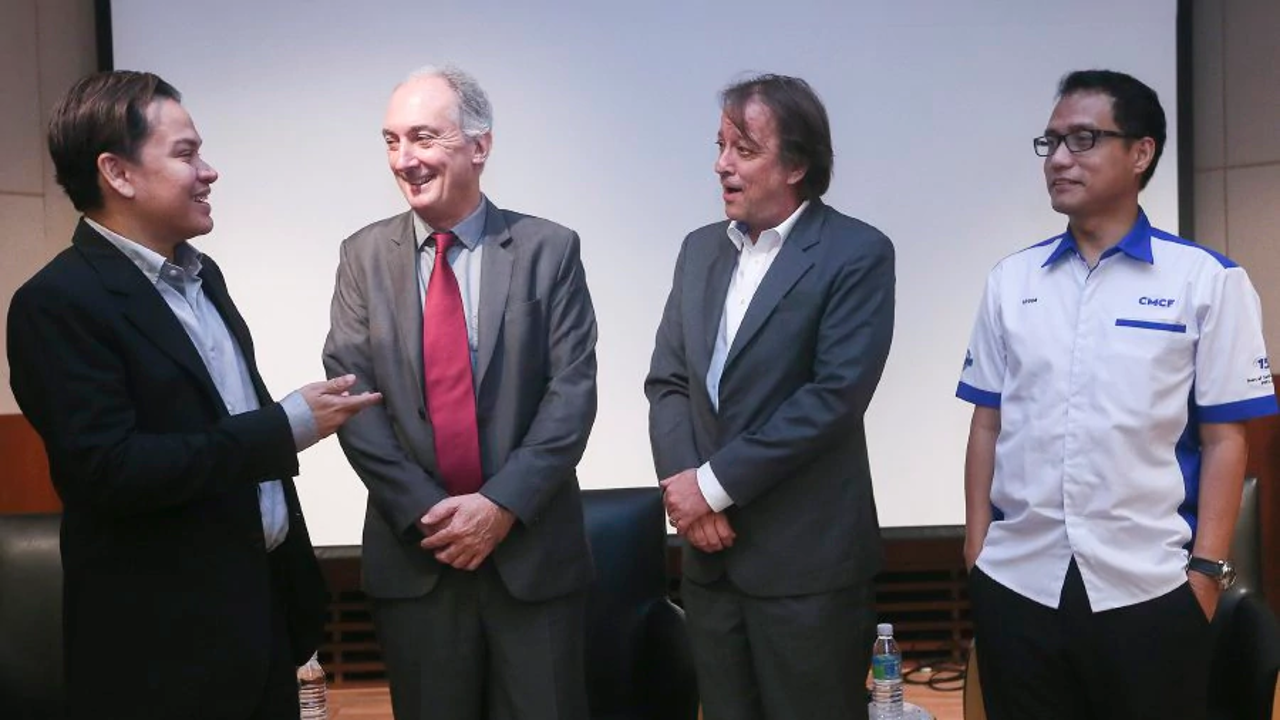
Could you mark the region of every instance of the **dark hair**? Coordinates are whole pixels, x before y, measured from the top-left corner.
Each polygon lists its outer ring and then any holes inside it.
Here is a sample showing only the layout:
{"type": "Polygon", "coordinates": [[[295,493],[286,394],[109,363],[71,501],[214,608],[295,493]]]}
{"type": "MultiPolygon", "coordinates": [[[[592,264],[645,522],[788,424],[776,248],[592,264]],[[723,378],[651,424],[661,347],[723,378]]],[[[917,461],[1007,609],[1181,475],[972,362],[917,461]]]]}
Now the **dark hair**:
{"type": "Polygon", "coordinates": [[[1156,92],[1150,87],[1128,74],[1107,70],[1085,70],[1072,72],[1063,77],[1059,84],[1057,95],[1059,99],[1072,94],[1093,92],[1105,94],[1111,98],[1113,117],[1120,131],[1133,138],[1151,137],[1156,144],[1152,161],[1140,179],[1140,188],[1145,188],[1154,174],[1165,145],[1167,132],[1166,117],[1156,92]]]}
{"type": "Polygon", "coordinates": [[[808,167],[801,184],[802,193],[805,199],[821,198],[830,185],[834,161],[829,120],[824,106],[810,85],[804,79],[766,73],[731,85],[721,93],[722,108],[730,120],[743,134],[747,135],[743,115],[745,105],[752,100],[758,100],[771,111],[774,117],[780,140],[780,158],[789,167],[808,167]]]}
{"type": "Polygon", "coordinates": [[[48,129],[48,144],[57,179],[76,209],[83,212],[100,208],[104,201],[98,181],[97,159],[103,153],[112,153],[136,161],[138,151],[150,133],[147,112],[153,100],[164,98],[181,102],[180,92],[155,74],[131,71],[109,71],[87,76],[76,82],[54,108],[48,129]]]}

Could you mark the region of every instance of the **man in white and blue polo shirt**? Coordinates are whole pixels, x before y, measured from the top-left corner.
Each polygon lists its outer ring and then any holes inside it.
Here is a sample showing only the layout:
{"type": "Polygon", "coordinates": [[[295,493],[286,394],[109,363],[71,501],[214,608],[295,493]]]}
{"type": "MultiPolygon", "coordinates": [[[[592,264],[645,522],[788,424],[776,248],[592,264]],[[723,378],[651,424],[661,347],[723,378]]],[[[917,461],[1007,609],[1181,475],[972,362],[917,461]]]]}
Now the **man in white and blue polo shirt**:
{"type": "Polygon", "coordinates": [[[1209,659],[1209,620],[1232,573],[1227,555],[1238,510],[1247,449],[1243,421],[1278,411],[1261,330],[1259,300],[1244,270],[1227,258],[1151,226],[1137,199],[1155,169],[1166,139],[1166,120],[1155,91],[1126,74],[1084,70],[1066,75],[1044,135],[1035,139],[1053,208],[1069,218],[1068,231],[1003,259],[990,273],[956,394],[975,405],[966,458],[966,555],[986,707],[991,720],[1077,718],[1205,718],[1209,659]]]}

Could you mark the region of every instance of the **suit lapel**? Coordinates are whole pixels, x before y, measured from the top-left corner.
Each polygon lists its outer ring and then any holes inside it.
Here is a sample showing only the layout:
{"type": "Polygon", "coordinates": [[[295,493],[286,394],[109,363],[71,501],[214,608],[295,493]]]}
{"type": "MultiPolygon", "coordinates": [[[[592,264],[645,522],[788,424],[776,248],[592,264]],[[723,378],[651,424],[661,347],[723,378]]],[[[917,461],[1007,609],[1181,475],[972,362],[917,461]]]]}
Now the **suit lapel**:
{"type": "Polygon", "coordinates": [[[481,294],[478,313],[478,353],[475,376],[475,387],[480,387],[494,353],[501,330],[515,258],[509,229],[501,210],[486,200],[488,209],[485,224],[481,276],[481,294]]]}
{"type": "Polygon", "coordinates": [[[727,356],[725,364],[726,371],[761,328],[781,300],[801,277],[814,265],[813,261],[808,255],[808,250],[820,240],[820,235],[823,204],[814,200],[799,219],[783,244],[752,299],[727,356]]]}
{"type": "Polygon", "coordinates": [[[695,308],[700,304],[702,309],[701,321],[703,325],[701,334],[705,341],[699,349],[699,355],[694,358],[694,367],[698,370],[701,377],[705,377],[713,354],[729,286],[736,264],[738,256],[737,249],[727,235],[722,233],[714,242],[712,255],[705,273],[695,275],[695,283],[699,277],[705,278],[705,284],[701,285],[705,290],[701,303],[694,303],[695,308]]]}
{"type": "Polygon", "coordinates": [[[423,311],[418,285],[418,253],[411,212],[407,212],[402,216],[402,221],[387,240],[388,251],[384,256],[387,275],[390,280],[389,292],[394,309],[394,316],[398,324],[397,333],[402,345],[405,367],[416,369],[415,380],[420,398],[423,394],[422,341],[423,336],[422,317],[423,311]]]}
{"type": "Polygon", "coordinates": [[[191,375],[217,408],[225,409],[213,381],[190,338],[160,294],[136,265],[113,245],[81,220],[73,237],[73,243],[98,274],[107,290],[120,297],[122,313],[139,331],[191,375]]]}

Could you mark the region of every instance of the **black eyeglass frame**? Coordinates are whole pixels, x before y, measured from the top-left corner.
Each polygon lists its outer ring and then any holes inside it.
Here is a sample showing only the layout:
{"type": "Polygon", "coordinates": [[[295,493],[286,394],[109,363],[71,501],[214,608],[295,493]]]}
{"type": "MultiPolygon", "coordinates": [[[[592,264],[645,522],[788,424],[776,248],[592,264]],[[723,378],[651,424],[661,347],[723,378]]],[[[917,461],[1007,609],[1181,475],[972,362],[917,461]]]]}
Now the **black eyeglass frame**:
{"type": "Polygon", "coordinates": [[[1056,152],[1059,146],[1065,144],[1070,153],[1075,154],[1086,152],[1094,148],[1100,138],[1105,137],[1134,140],[1140,137],[1118,131],[1099,129],[1088,128],[1075,130],[1065,135],[1047,134],[1032,139],[1034,153],[1040,157],[1050,157],[1056,152]],[[1088,138],[1087,144],[1080,145],[1084,138],[1088,138]],[[1072,138],[1077,139],[1073,144],[1072,138]]]}

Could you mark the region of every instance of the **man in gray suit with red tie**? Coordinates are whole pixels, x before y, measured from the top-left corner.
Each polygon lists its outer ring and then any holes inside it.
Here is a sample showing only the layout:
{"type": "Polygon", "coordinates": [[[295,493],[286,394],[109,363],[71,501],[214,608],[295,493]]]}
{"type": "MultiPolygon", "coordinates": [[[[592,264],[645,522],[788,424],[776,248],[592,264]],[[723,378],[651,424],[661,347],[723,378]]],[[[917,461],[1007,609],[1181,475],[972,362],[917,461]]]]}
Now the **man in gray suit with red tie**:
{"type": "Polygon", "coordinates": [[[592,576],[575,467],[582,454],[596,413],[595,318],[580,259],[577,233],[545,220],[499,209],[480,192],[480,178],[492,144],[492,112],[488,97],[472,77],[454,67],[417,71],[393,91],[382,130],[389,163],[411,211],[375,223],[350,236],[342,246],[323,361],[331,377],[360,371],[360,380],[383,393],[385,403],[353,419],[339,436],[348,458],[369,491],[363,543],[363,587],[374,598],[374,619],[390,679],[393,709],[397,719],[469,720],[492,719],[586,720],[583,657],[584,590],[592,576]]]}
{"type": "Polygon", "coordinates": [[[893,330],[894,254],[890,241],[877,230],[822,203],[831,175],[833,153],[826,110],[806,81],[768,74],[733,85],[723,92],[716,167],[728,220],[693,231],[682,245],[646,382],[652,447],[670,518],[685,539],[683,595],[706,720],[765,720],[868,717],[864,686],[874,634],[871,579],[880,565],[880,542],[862,419],[883,370],[893,330]]]}

